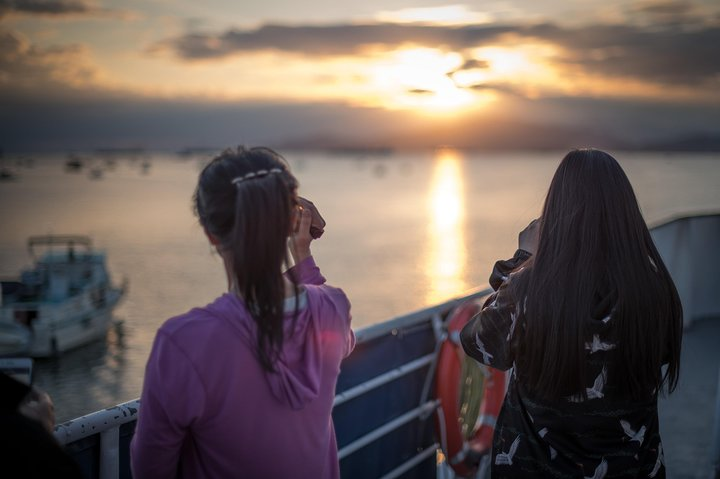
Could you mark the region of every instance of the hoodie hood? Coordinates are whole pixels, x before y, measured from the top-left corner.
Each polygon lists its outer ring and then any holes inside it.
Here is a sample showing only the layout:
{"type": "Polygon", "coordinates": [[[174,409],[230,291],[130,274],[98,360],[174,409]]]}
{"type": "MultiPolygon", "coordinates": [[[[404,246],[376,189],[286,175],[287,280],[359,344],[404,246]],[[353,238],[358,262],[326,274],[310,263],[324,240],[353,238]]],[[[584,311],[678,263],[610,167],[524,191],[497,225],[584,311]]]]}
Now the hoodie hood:
{"type": "MultiPolygon", "coordinates": [[[[304,307],[298,311],[298,317],[293,321],[293,310],[285,313],[284,336],[283,348],[275,364],[275,372],[265,372],[265,377],[273,394],[278,400],[294,409],[301,409],[319,396],[321,383],[322,357],[318,319],[320,305],[324,299],[312,285],[305,285],[305,292],[301,293],[308,296],[304,307]]],[[[208,309],[213,315],[220,316],[230,324],[258,359],[257,326],[242,299],[233,294],[226,293],[222,298],[230,302],[232,308],[223,308],[219,311],[211,305],[208,309]]]]}

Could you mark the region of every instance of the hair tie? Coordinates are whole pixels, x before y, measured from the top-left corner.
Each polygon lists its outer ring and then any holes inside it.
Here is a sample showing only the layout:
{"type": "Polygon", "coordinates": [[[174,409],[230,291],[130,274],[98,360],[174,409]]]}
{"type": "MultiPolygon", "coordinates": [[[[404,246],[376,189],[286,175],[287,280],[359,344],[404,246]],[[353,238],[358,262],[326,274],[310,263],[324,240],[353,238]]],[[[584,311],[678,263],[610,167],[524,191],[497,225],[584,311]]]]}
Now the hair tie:
{"type": "Polygon", "coordinates": [[[261,169],[256,171],[250,172],[242,176],[238,176],[231,181],[231,183],[236,185],[244,181],[251,179],[264,177],[270,174],[281,173],[285,170],[278,168],[273,168],[269,170],[261,169]]]}

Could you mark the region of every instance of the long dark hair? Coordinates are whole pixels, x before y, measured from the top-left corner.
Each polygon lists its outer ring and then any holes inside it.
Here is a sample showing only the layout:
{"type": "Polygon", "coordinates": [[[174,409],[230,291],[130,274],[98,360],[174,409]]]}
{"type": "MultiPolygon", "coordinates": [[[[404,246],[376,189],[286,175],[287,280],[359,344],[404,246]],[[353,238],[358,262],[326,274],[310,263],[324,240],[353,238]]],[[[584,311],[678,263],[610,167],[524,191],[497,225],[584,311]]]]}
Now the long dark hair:
{"type": "Polygon", "coordinates": [[[201,172],[194,196],[195,211],[204,229],[219,241],[219,247],[231,256],[234,285],[257,325],[258,356],[263,369],[272,372],[282,346],[285,288],[282,271],[288,263],[287,239],[292,227],[292,214],[298,182],[290,172],[284,159],[272,149],[260,147],[252,148],[239,147],[235,150],[226,150],[210,162],[201,172]]]}
{"type": "Polygon", "coordinates": [[[569,152],[561,162],[551,182],[542,213],[537,252],[527,265],[527,271],[519,275],[515,288],[521,305],[523,327],[515,328],[516,367],[524,385],[540,397],[555,398],[578,393],[585,397],[587,359],[585,347],[592,321],[604,299],[605,314],[612,312],[609,330],[616,348],[608,352],[607,372],[621,397],[642,398],[652,394],[666,384],[670,392],[677,386],[682,330],[682,309],[676,288],[652,240],[629,180],[616,160],[606,152],[590,149],[580,149],[569,152]],[[661,368],[666,362],[668,366],[664,375],[661,368]]]}

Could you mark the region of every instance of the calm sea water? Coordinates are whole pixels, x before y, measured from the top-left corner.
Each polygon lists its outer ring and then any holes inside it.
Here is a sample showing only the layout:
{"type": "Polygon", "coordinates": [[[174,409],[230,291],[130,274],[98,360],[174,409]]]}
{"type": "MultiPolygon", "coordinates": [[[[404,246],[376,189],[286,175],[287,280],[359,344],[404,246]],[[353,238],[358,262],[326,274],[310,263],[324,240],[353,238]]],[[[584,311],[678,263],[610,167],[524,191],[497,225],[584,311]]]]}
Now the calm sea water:
{"type": "MultiPolygon", "coordinates": [[[[550,179],[563,153],[491,154],[442,150],[420,153],[396,153],[382,156],[284,152],[301,185],[301,194],[315,201],[328,224],[325,235],[313,245],[313,252],[329,283],[343,288],[351,299],[354,327],[361,328],[429,305],[484,284],[496,258],[510,256],[516,248],[517,232],[539,214],[550,179]]],[[[107,340],[74,350],[57,359],[35,361],[35,383],[49,392],[55,401],[58,422],[135,398],[140,394],[145,363],[157,328],[169,317],[210,302],[227,287],[221,262],[208,244],[192,213],[191,197],[199,170],[207,159],[181,157],[163,152],[133,155],[94,156],[89,168],[71,174],[64,169],[65,155],[36,156],[30,161],[5,160],[18,173],[17,181],[0,183],[0,277],[12,277],[31,263],[25,246],[28,236],[38,234],[88,234],[107,253],[110,272],[117,282],[127,277],[130,289],[114,315],[122,325],[109,333],[107,340]]],[[[678,213],[720,210],[720,155],[670,155],[613,152],[630,177],[648,223],[655,223],[678,213]]]]}

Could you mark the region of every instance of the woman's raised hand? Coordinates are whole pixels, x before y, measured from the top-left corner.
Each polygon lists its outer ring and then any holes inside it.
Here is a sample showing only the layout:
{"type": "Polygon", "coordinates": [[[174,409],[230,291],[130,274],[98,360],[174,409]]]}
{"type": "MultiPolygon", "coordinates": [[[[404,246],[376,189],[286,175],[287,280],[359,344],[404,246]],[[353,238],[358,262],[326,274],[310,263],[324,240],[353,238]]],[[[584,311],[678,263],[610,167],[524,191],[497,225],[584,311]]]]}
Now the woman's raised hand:
{"type": "Polygon", "coordinates": [[[308,208],[304,208],[301,203],[298,207],[295,228],[290,238],[290,249],[293,259],[296,264],[311,256],[310,245],[313,239],[310,230],[312,222],[312,213],[308,208]]]}
{"type": "Polygon", "coordinates": [[[298,197],[298,202],[301,208],[311,211],[311,220],[310,233],[313,239],[318,239],[324,232],[324,228],[326,224],[325,220],[322,217],[313,202],[307,199],[302,197],[298,197]]]}

